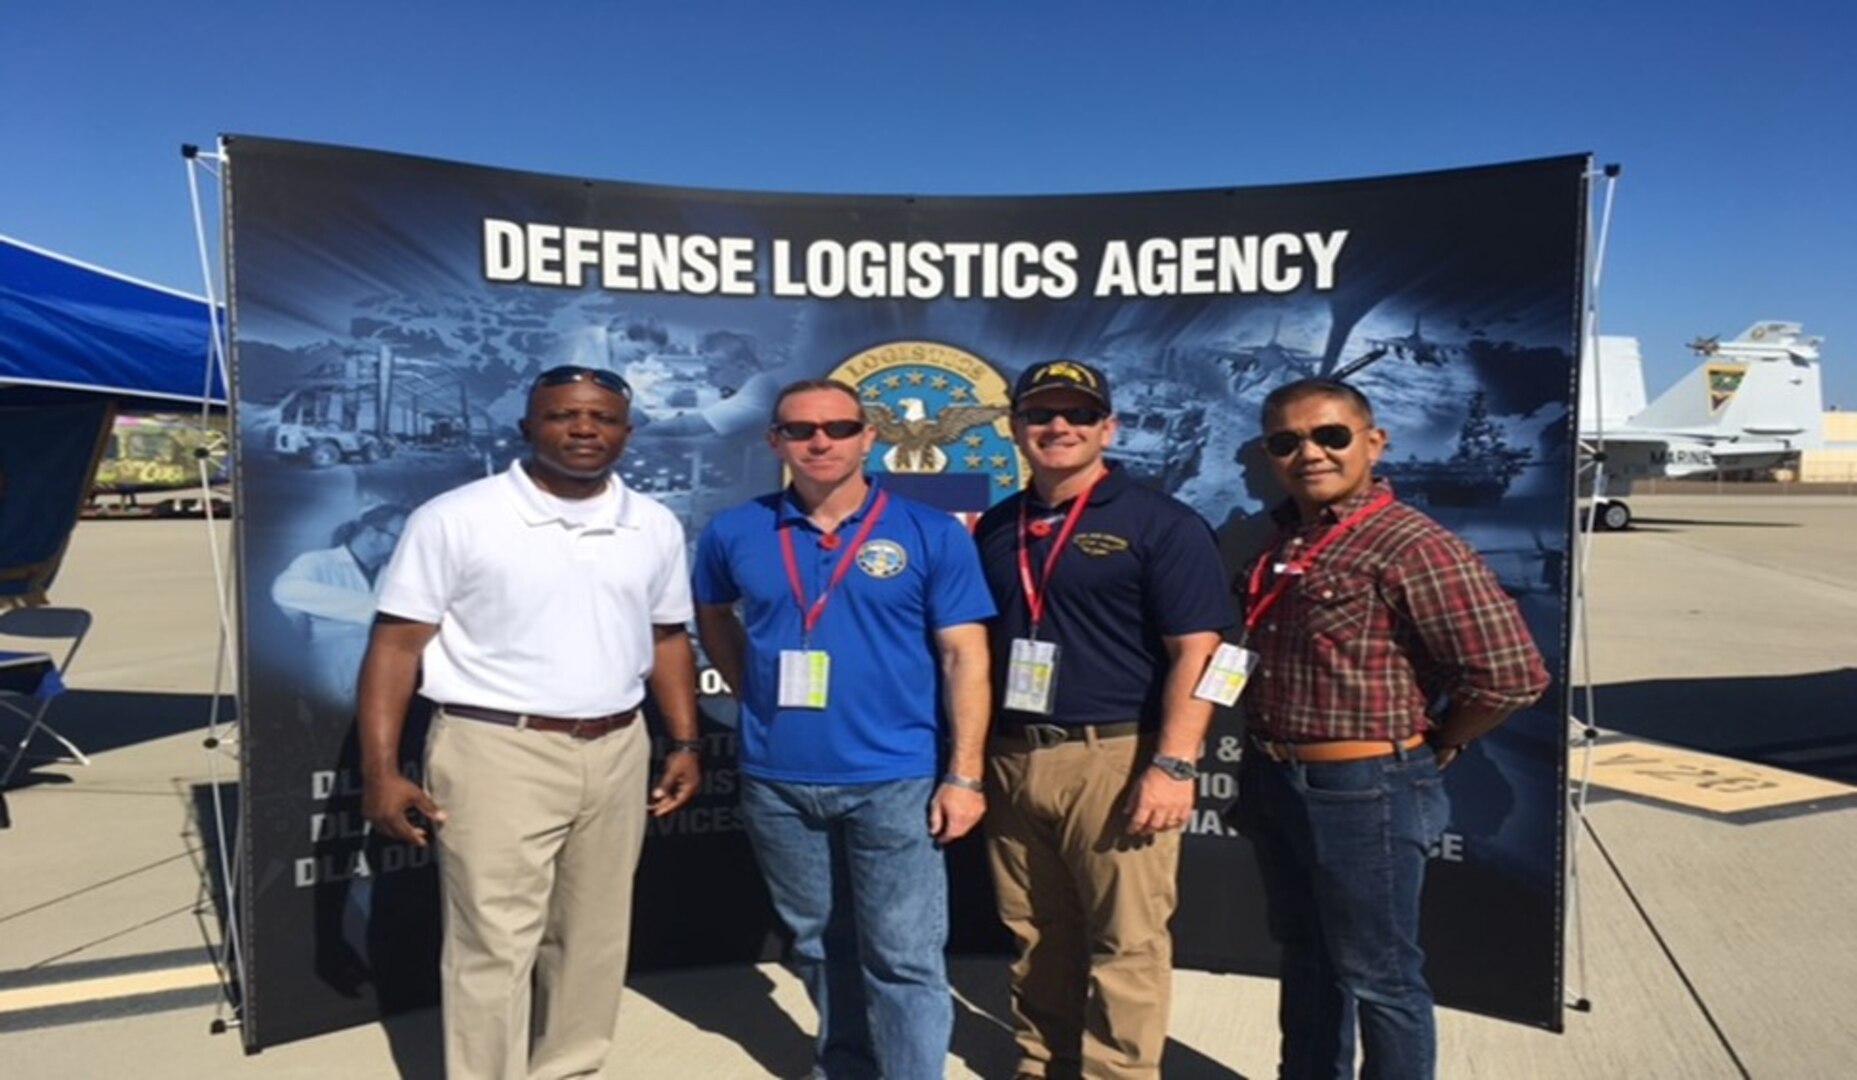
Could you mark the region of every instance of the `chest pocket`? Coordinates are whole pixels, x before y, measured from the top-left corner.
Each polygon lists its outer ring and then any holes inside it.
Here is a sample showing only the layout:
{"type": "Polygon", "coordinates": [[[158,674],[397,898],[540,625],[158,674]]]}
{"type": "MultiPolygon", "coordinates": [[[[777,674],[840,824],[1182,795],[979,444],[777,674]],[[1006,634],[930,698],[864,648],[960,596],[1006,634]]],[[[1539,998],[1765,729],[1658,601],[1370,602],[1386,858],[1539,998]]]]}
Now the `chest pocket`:
{"type": "Polygon", "coordinates": [[[1366,575],[1323,571],[1318,567],[1303,578],[1298,587],[1298,599],[1306,628],[1316,637],[1338,647],[1347,645],[1359,639],[1370,625],[1375,601],[1374,581],[1366,575]]]}

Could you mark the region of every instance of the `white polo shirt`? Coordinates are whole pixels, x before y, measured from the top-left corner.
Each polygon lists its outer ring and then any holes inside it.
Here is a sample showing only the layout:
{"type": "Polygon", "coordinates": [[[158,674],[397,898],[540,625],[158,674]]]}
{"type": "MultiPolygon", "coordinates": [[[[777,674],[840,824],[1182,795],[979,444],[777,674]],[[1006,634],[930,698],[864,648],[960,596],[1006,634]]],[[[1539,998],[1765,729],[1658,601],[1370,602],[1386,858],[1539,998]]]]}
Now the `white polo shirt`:
{"type": "Polygon", "coordinates": [[[629,490],[615,474],[605,494],[592,500],[563,500],[540,491],[519,462],[500,475],[476,481],[435,497],[414,512],[381,579],[378,611],[440,627],[423,654],[422,695],[441,704],[460,704],[566,718],[598,716],[630,709],[641,702],[653,663],[653,625],[683,625],[693,617],[684,534],[672,511],[647,496],[629,490]]]}

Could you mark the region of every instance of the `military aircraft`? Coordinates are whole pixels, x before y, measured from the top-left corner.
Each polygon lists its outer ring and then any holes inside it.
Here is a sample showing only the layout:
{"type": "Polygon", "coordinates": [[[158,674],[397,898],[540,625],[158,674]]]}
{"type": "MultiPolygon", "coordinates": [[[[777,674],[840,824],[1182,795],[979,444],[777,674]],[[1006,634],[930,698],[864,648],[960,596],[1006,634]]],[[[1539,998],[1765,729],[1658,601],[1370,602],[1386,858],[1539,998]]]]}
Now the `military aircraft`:
{"type": "Polygon", "coordinates": [[[118,415],[92,484],[90,507],[101,512],[100,496],[118,496],[113,510],[142,509],[140,499],[146,495],[165,495],[150,508],[158,516],[173,516],[199,510],[202,500],[213,497],[221,510],[230,506],[225,495],[210,490],[230,483],[230,457],[224,417],[216,417],[203,427],[198,416],[175,414],[118,415]],[[201,465],[204,461],[207,479],[202,484],[201,465]]]}
{"type": "Polygon", "coordinates": [[[1819,364],[1821,338],[1806,336],[1799,322],[1765,321],[1753,324],[1734,339],[1705,338],[1689,343],[1703,361],[1647,406],[1637,339],[1601,336],[1595,355],[1583,355],[1579,429],[1582,463],[1599,463],[1604,470],[1582,468],[1583,484],[1590,489],[1597,474],[1603,487],[1589,491],[1599,527],[1612,530],[1629,528],[1633,514],[1623,499],[1637,478],[1696,478],[1725,470],[1760,469],[1785,464],[1803,450],[1822,446],[1823,405],[1819,364]]]}

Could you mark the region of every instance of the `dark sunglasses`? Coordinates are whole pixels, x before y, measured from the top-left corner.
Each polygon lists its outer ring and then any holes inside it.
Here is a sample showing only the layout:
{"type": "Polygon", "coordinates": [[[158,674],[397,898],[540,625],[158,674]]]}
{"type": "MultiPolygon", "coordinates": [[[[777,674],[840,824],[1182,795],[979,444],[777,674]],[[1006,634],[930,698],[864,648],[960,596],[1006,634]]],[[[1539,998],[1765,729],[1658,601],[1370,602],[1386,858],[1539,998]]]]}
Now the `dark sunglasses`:
{"type": "Polygon", "coordinates": [[[1070,425],[1080,427],[1092,426],[1103,421],[1109,414],[1101,409],[1089,406],[1075,406],[1066,408],[1030,407],[1019,410],[1016,414],[1021,421],[1029,425],[1048,425],[1060,416],[1070,425]]]}
{"type": "Polygon", "coordinates": [[[1307,435],[1291,431],[1280,431],[1271,433],[1263,438],[1263,445],[1272,456],[1287,457],[1297,452],[1306,439],[1321,448],[1338,451],[1346,449],[1353,441],[1356,431],[1344,424],[1326,424],[1313,427],[1307,435]]]}
{"type": "Polygon", "coordinates": [[[531,393],[540,388],[557,386],[584,381],[590,381],[631,401],[632,389],[623,377],[610,370],[571,365],[563,365],[546,370],[536,377],[531,387],[531,393]]]}
{"type": "Polygon", "coordinates": [[[862,420],[842,419],[820,423],[808,421],[787,421],[772,425],[772,430],[781,437],[790,441],[806,441],[822,430],[832,440],[849,439],[862,433],[866,426],[862,420]]]}

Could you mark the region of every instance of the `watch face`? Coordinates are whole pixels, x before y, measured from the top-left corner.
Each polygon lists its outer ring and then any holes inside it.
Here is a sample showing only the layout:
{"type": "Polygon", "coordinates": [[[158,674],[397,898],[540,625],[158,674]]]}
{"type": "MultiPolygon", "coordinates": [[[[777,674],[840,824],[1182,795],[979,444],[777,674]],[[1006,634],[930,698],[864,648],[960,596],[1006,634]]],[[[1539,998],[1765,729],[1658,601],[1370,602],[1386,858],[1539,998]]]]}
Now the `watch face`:
{"type": "Polygon", "coordinates": [[[1153,763],[1171,777],[1178,780],[1187,780],[1194,779],[1197,775],[1197,770],[1194,764],[1179,758],[1165,757],[1156,757],[1153,763]]]}

